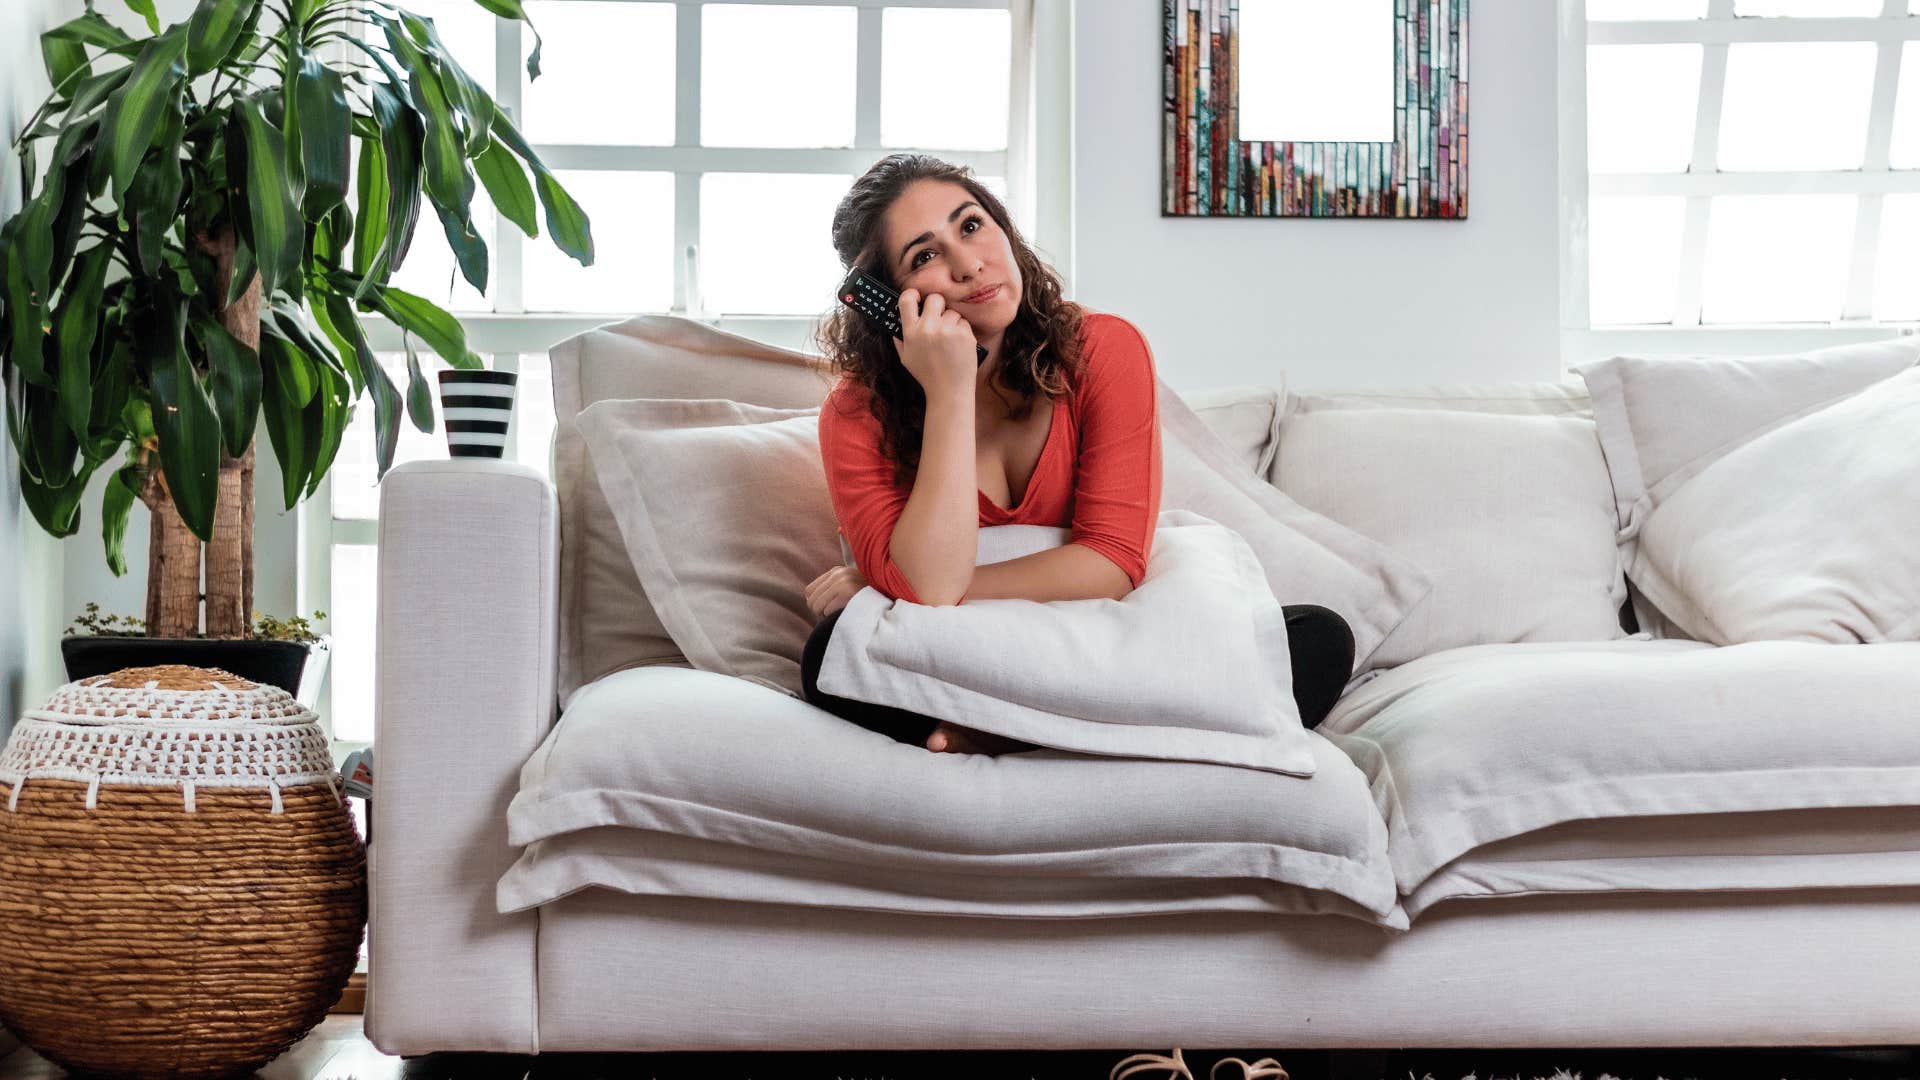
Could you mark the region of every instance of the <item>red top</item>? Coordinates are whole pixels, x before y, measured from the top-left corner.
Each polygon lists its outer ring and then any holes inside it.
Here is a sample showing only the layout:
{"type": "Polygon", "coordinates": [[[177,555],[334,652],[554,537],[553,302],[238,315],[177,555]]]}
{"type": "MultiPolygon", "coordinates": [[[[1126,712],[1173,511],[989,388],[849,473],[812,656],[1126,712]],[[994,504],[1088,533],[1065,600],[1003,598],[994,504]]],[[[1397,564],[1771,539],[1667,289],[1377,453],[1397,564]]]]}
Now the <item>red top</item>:
{"type": "MultiPolygon", "coordinates": [[[[1080,327],[1084,370],[1065,398],[1055,401],[1047,439],[1020,502],[1009,511],[978,491],[979,526],[1026,524],[1071,528],[1070,540],[1108,557],[1137,586],[1144,575],[1159,511],[1162,477],[1161,436],[1157,413],[1156,376],[1151,352],[1142,334],[1129,321],[1111,314],[1087,312],[1080,327]]],[[[889,551],[892,534],[912,489],[893,483],[891,463],[880,450],[881,426],[866,408],[866,389],[844,377],[828,396],[819,416],[820,447],[833,509],[858,569],[871,585],[890,598],[920,602],[889,551]]]]}

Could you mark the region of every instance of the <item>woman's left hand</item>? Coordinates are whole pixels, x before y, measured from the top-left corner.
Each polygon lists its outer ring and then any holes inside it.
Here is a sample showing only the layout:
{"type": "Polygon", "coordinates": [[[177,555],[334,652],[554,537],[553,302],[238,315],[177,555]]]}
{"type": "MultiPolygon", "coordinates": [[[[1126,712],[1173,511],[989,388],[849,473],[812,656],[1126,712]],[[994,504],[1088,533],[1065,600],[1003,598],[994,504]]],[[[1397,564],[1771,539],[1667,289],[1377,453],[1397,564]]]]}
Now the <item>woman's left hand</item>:
{"type": "Polygon", "coordinates": [[[806,588],[806,602],[816,619],[823,618],[844,606],[867,582],[857,569],[845,566],[834,566],[817,577],[806,588]]]}

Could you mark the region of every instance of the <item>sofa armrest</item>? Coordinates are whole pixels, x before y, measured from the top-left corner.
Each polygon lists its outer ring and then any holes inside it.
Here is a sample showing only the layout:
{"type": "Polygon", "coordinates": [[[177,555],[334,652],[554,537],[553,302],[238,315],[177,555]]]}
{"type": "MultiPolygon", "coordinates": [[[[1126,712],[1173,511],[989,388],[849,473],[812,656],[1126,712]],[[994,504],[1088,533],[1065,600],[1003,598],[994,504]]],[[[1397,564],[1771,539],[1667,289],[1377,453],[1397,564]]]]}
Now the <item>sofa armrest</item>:
{"type": "Polygon", "coordinates": [[[519,854],[507,841],[506,809],[519,784],[520,769],[550,730],[556,713],[557,515],[554,487],[533,469],[496,460],[458,459],[403,464],[389,471],[381,484],[375,689],[376,751],[373,842],[370,846],[370,967],[366,1027],[371,1042],[387,1053],[416,1054],[445,1049],[537,1053],[536,911],[504,917],[495,911],[495,884],[519,854]]]}

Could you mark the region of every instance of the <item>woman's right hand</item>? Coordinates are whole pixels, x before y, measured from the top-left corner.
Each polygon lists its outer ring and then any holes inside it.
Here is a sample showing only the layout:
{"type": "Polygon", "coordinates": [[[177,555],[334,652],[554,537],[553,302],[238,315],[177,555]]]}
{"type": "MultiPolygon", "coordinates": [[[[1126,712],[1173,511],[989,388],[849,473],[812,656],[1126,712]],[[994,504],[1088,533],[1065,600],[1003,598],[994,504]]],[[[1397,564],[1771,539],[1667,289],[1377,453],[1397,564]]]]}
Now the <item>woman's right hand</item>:
{"type": "Polygon", "coordinates": [[[898,349],[903,364],[920,383],[929,399],[941,393],[964,393],[969,401],[978,366],[977,343],[970,325],[958,312],[946,307],[944,297],[937,293],[928,295],[922,311],[919,290],[910,288],[900,293],[899,304],[902,326],[902,341],[898,349]]]}

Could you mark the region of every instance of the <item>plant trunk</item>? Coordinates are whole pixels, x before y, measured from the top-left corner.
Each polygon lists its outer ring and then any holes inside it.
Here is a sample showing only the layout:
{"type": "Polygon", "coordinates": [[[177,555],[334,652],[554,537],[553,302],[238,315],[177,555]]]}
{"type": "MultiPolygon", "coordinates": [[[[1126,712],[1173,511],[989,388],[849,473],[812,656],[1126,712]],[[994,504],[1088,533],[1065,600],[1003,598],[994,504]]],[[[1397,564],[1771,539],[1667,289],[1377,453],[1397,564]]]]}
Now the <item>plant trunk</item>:
{"type": "MultiPolygon", "coordinates": [[[[243,638],[249,636],[254,587],[253,522],[255,448],[251,444],[240,458],[223,456],[219,471],[212,541],[203,545],[186,527],[167,492],[161,470],[153,469],[141,499],[149,508],[152,527],[149,552],[148,629],[149,636],[193,636],[200,631],[201,573],[204,547],[205,579],[205,634],[213,638],[243,638]]],[[[260,277],[256,273],[242,296],[220,313],[223,325],[234,337],[257,353],[259,346],[260,277]]],[[[219,289],[227,290],[236,248],[235,233],[229,225],[211,236],[199,236],[200,246],[217,260],[219,289]]]]}
{"type": "Polygon", "coordinates": [[[179,515],[160,469],[151,470],[140,496],[150,513],[148,581],[146,612],[147,634],[154,637],[193,637],[199,630],[201,544],[179,515]]]}

